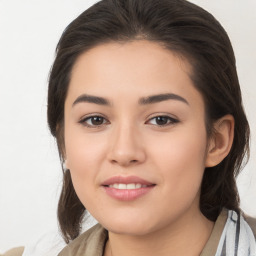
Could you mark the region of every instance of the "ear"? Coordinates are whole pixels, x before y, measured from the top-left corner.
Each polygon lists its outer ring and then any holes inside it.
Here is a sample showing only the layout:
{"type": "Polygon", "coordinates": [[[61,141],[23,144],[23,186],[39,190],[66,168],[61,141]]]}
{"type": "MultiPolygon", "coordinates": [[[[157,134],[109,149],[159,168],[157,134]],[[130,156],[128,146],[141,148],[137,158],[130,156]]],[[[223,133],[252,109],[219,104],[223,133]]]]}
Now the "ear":
{"type": "Polygon", "coordinates": [[[70,169],[69,168],[69,164],[67,159],[65,159],[63,165],[64,170],[70,169]]]}
{"type": "Polygon", "coordinates": [[[229,153],[233,143],[234,133],[234,127],[235,123],[234,119],[232,115],[226,115],[214,122],[214,130],[209,140],[208,149],[205,165],[207,167],[213,167],[219,164],[229,153]]]}

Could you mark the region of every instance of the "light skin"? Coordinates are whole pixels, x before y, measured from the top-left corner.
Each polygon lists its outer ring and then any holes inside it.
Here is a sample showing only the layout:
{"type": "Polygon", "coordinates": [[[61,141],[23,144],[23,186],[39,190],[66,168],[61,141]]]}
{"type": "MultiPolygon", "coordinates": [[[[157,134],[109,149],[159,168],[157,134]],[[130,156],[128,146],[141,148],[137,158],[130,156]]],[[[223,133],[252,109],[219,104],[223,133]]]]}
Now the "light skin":
{"type": "Polygon", "coordinates": [[[171,255],[199,255],[211,234],[213,223],[204,217],[199,208],[200,187],[205,167],[214,166],[223,160],[228,153],[232,144],[234,124],[233,116],[225,116],[216,122],[214,135],[208,138],[205,126],[205,110],[203,98],[194,86],[190,78],[192,70],[188,62],[156,43],[140,40],[130,42],[102,44],[80,55],[73,68],[65,105],[65,119],[64,128],[66,166],[70,169],[73,183],[78,197],[88,210],[110,233],[104,256],[171,255]],[[119,200],[108,195],[102,185],[104,181],[114,176],[126,177],[133,175],[155,184],[149,192],[138,198],[127,201],[119,200]]]}

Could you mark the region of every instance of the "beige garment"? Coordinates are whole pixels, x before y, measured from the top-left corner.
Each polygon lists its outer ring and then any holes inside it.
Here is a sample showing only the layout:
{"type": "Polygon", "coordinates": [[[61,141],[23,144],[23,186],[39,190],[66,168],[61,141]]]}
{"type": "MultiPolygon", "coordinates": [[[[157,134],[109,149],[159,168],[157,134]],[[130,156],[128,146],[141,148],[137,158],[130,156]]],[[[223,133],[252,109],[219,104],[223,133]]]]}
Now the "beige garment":
{"type": "Polygon", "coordinates": [[[105,244],[108,238],[108,232],[99,224],[97,224],[81,235],[65,247],[58,255],[59,256],[103,256],[103,255],[105,244]]]}
{"type": "Polygon", "coordinates": [[[248,223],[251,228],[255,238],[256,240],[256,219],[246,215],[244,215],[244,218],[247,223],[248,223]]]}
{"type": "Polygon", "coordinates": [[[14,248],[10,250],[3,254],[0,254],[0,256],[22,256],[24,249],[24,247],[16,247],[18,248],[14,248]]]}
{"type": "Polygon", "coordinates": [[[220,214],[216,221],[213,229],[209,239],[208,240],[205,246],[200,255],[201,256],[215,256],[220,239],[221,236],[225,225],[227,220],[228,211],[225,208],[220,214]]]}
{"type": "MultiPolygon", "coordinates": [[[[57,256],[103,256],[105,244],[108,238],[108,234],[106,230],[99,224],[97,224],[86,232],[81,235],[64,248],[57,256]]],[[[216,221],[211,235],[202,252],[200,256],[214,256],[216,252],[220,238],[226,222],[227,218],[227,210],[223,210],[216,221]]]]}

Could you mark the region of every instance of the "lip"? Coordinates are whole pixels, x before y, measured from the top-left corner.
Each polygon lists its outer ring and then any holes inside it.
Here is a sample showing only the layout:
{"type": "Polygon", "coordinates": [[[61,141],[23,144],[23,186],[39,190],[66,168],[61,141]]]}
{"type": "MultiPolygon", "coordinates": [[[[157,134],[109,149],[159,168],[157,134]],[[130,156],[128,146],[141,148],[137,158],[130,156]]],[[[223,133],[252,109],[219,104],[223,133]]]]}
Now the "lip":
{"type": "Polygon", "coordinates": [[[156,184],[154,184],[139,177],[135,176],[125,176],[127,177],[121,176],[115,176],[105,180],[102,184],[102,186],[108,186],[112,184],[119,183],[125,184],[138,183],[144,185],[150,186],[156,184]]]}
{"type": "Polygon", "coordinates": [[[154,188],[156,184],[154,184],[139,177],[135,176],[129,176],[125,177],[119,176],[115,176],[108,179],[102,183],[102,186],[106,193],[106,194],[115,199],[121,201],[129,201],[136,200],[136,199],[149,193],[154,188]],[[146,187],[137,188],[133,189],[119,189],[111,187],[108,186],[116,183],[123,184],[132,184],[130,183],[137,184],[146,185],[146,187]]]}

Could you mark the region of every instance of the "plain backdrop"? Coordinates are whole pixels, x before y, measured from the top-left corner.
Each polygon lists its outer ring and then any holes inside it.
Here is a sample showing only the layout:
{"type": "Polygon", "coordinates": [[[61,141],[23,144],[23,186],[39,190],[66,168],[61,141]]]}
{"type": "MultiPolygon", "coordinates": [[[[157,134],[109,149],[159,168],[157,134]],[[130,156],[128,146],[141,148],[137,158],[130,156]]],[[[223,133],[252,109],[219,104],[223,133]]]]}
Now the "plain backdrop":
{"type": "MultiPolygon", "coordinates": [[[[55,143],[48,130],[46,119],[47,80],[50,67],[54,58],[55,47],[62,32],[69,23],[83,11],[97,1],[79,0],[0,0],[0,253],[13,246],[24,245],[48,231],[57,227],[56,210],[62,175],[55,143]]],[[[256,65],[256,0],[192,0],[196,3],[212,13],[222,24],[230,36],[236,56],[238,72],[243,95],[244,104],[251,127],[252,134],[251,153],[251,159],[238,180],[242,209],[250,215],[256,216],[256,123],[255,119],[256,101],[256,77],[255,73],[256,65]]]]}

